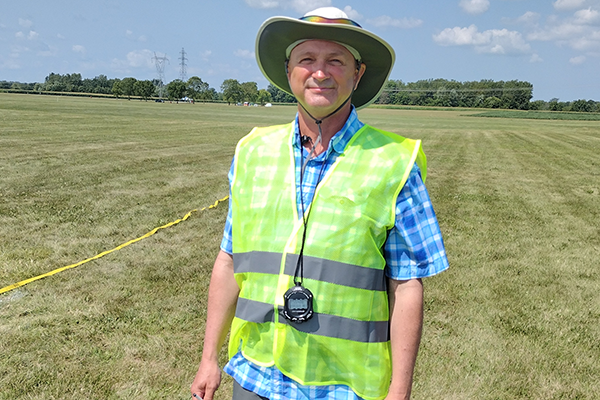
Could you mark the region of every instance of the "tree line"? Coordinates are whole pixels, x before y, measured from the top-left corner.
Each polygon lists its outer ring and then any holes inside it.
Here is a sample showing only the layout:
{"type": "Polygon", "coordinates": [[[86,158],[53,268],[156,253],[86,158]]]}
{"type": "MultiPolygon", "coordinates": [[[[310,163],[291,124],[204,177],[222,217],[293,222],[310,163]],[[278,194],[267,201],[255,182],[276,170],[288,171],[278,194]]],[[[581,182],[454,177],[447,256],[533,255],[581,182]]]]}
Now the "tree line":
{"type": "MultiPolygon", "coordinates": [[[[132,77],[109,79],[104,75],[83,79],[80,73],[66,74],[50,73],[42,83],[25,83],[0,81],[0,89],[8,89],[39,92],[70,92],[111,95],[130,99],[134,97],[146,100],[153,98],[164,98],[176,101],[183,99],[190,99],[196,101],[221,101],[229,104],[250,103],[266,104],[270,102],[283,103],[292,103],[296,101],[294,97],[271,85],[264,89],[258,89],[257,82],[240,82],[235,79],[227,79],[220,85],[220,92],[195,75],[186,81],[174,80],[165,85],[158,80],[138,80],[132,77]]],[[[593,112],[600,112],[600,102],[580,99],[572,102],[562,102],[555,98],[548,101],[541,100],[531,101],[534,87],[530,82],[516,80],[506,81],[485,80],[461,82],[443,79],[430,79],[413,82],[404,82],[400,80],[388,80],[381,94],[375,103],[385,105],[410,105],[421,106],[494,108],[525,110],[539,110],[593,112]]]]}

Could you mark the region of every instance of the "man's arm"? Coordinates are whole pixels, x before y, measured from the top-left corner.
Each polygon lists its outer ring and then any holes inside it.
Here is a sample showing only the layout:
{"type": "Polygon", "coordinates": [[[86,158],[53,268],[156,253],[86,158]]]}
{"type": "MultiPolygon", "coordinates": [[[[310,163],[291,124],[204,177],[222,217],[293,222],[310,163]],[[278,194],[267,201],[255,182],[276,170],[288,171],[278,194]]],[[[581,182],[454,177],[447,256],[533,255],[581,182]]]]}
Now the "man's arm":
{"type": "Polygon", "coordinates": [[[221,370],[218,364],[218,358],[220,350],[224,343],[234,315],[239,292],[239,287],[234,277],[233,262],[232,256],[221,250],[218,255],[214,264],[209,288],[207,317],[202,358],[198,371],[191,387],[191,393],[201,397],[206,400],[211,400],[221,381],[221,370]]]}
{"type": "Polygon", "coordinates": [[[392,380],[386,400],[397,399],[410,399],[414,369],[421,337],[423,320],[423,288],[421,279],[413,279],[403,281],[388,279],[388,289],[390,309],[390,331],[392,358],[392,380]]]}

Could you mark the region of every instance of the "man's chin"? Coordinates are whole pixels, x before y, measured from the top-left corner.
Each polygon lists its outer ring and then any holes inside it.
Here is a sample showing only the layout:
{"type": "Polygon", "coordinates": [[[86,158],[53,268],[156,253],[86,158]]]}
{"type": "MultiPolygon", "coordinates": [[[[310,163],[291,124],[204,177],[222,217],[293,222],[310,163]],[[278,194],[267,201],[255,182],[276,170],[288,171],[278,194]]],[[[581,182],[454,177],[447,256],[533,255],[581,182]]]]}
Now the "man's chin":
{"type": "Polygon", "coordinates": [[[328,115],[336,109],[339,105],[330,101],[326,99],[320,99],[316,100],[314,99],[309,101],[303,102],[302,105],[308,112],[316,118],[324,117],[324,116],[328,115]]]}

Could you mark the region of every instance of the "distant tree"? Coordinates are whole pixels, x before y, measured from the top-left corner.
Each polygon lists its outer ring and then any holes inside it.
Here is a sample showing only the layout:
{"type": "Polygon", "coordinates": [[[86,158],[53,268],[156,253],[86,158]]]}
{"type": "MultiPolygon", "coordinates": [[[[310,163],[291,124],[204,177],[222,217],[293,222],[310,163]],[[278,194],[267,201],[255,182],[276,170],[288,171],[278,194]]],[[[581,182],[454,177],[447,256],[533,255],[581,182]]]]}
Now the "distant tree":
{"type": "Polygon", "coordinates": [[[500,108],[502,105],[502,101],[500,98],[493,96],[486,98],[483,104],[483,107],[488,108],[500,108]]]}
{"type": "Polygon", "coordinates": [[[223,82],[221,86],[221,90],[223,94],[223,100],[229,103],[228,104],[241,102],[243,99],[243,92],[242,87],[238,81],[234,79],[228,79],[223,82]]]}
{"type": "Polygon", "coordinates": [[[124,91],[123,93],[122,81],[120,79],[116,79],[113,84],[112,89],[112,94],[117,98],[118,98],[123,95],[124,91]]]}
{"type": "Polygon", "coordinates": [[[241,84],[241,88],[243,95],[243,100],[249,102],[256,102],[258,95],[258,87],[256,82],[245,82],[241,84]]]}
{"type": "Polygon", "coordinates": [[[101,74],[92,79],[94,89],[94,93],[100,93],[107,94],[111,93],[112,86],[114,81],[114,79],[108,79],[107,76],[101,74]]]}
{"type": "Polygon", "coordinates": [[[196,100],[217,100],[218,95],[215,89],[210,87],[208,83],[201,81],[203,80],[195,75],[188,80],[187,85],[187,90],[188,96],[196,100]]]}
{"type": "Polygon", "coordinates": [[[377,104],[396,104],[395,97],[398,92],[398,81],[394,80],[388,80],[385,84],[383,89],[379,97],[376,101],[377,104]]]}
{"type": "Polygon", "coordinates": [[[177,79],[170,82],[166,87],[169,100],[176,100],[177,102],[186,96],[187,87],[186,83],[180,80],[181,79],[177,79]]]}
{"type": "Polygon", "coordinates": [[[530,103],[529,108],[531,110],[543,110],[548,109],[548,103],[547,103],[543,100],[537,100],[530,103]]]}
{"type": "Polygon", "coordinates": [[[204,98],[205,94],[209,89],[209,84],[202,81],[202,79],[196,76],[192,76],[194,77],[189,78],[187,82],[187,92],[189,97],[195,100],[199,100],[204,98]]]}
{"type": "Polygon", "coordinates": [[[139,96],[146,101],[151,97],[152,97],[155,91],[155,87],[152,81],[148,80],[141,81],[135,81],[134,86],[135,95],[139,96]]]}
{"type": "Polygon", "coordinates": [[[25,90],[26,87],[27,86],[19,82],[13,82],[11,86],[11,89],[16,90],[25,90]]]}
{"type": "Polygon", "coordinates": [[[502,108],[511,109],[516,109],[525,110],[529,108],[529,104],[532,97],[533,85],[528,82],[525,82],[513,80],[504,83],[503,88],[503,92],[501,97],[502,103],[502,108]]]}
{"type": "Polygon", "coordinates": [[[282,90],[271,84],[269,84],[267,88],[267,91],[271,94],[272,100],[273,102],[280,103],[295,103],[296,101],[295,97],[287,93],[282,90]]]}
{"type": "Polygon", "coordinates": [[[80,88],[81,92],[86,93],[94,93],[94,91],[95,87],[92,79],[87,78],[82,80],[82,83],[80,88]]]}
{"type": "Polygon", "coordinates": [[[66,85],[64,81],[62,76],[60,74],[50,73],[45,79],[44,86],[44,90],[49,91],[65,91],[66,87],[66,85]]]}
{"type": "Polygon", "coordinates": [[[132,77],[125,77],[121,82],[121,87],[123,94],[123,95],[127,96],[129,101],[131,98],[131,96],[135,95],[135,85],[136,79],[132,77]]]}
{"type": "Polygon", "coordinates": [[[210,87],[204,94],[205,98],[205,100],[222,100],[222,94],[217,92],[214,88],[210,87]]]}
{"type": "Polygon", "coordinates": [[[562,111],[562,107],[561,103],[559,103],[558,98],[552,98],[548,104],[548,109],[552,111],[562,111]]]}
{"type": "Polygon", "coordinates": [[[264,89],[259,89],[257,97],[256,102],[262,105],[272,102],[271,94],[266,90],[264,89]]]}
{"type": "Polygon", "coordinates": [[[580,99],[571,103],[571,111],[576,112],[591,112],[593,108],[586,100],[580,99]]]}

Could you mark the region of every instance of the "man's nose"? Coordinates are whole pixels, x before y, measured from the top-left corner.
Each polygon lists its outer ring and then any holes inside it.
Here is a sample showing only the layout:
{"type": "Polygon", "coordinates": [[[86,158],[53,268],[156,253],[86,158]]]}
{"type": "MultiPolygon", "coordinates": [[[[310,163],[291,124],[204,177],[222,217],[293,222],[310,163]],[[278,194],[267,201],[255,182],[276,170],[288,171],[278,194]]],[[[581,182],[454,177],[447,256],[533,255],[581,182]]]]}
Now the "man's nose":
{"type": "Polygon", "coordinates": [[[324,80],[328,78],[327,65],[326,63],[321,61],[314,64],[314,69],[312,75],[313,78],[320,81],[324,80]]]}

